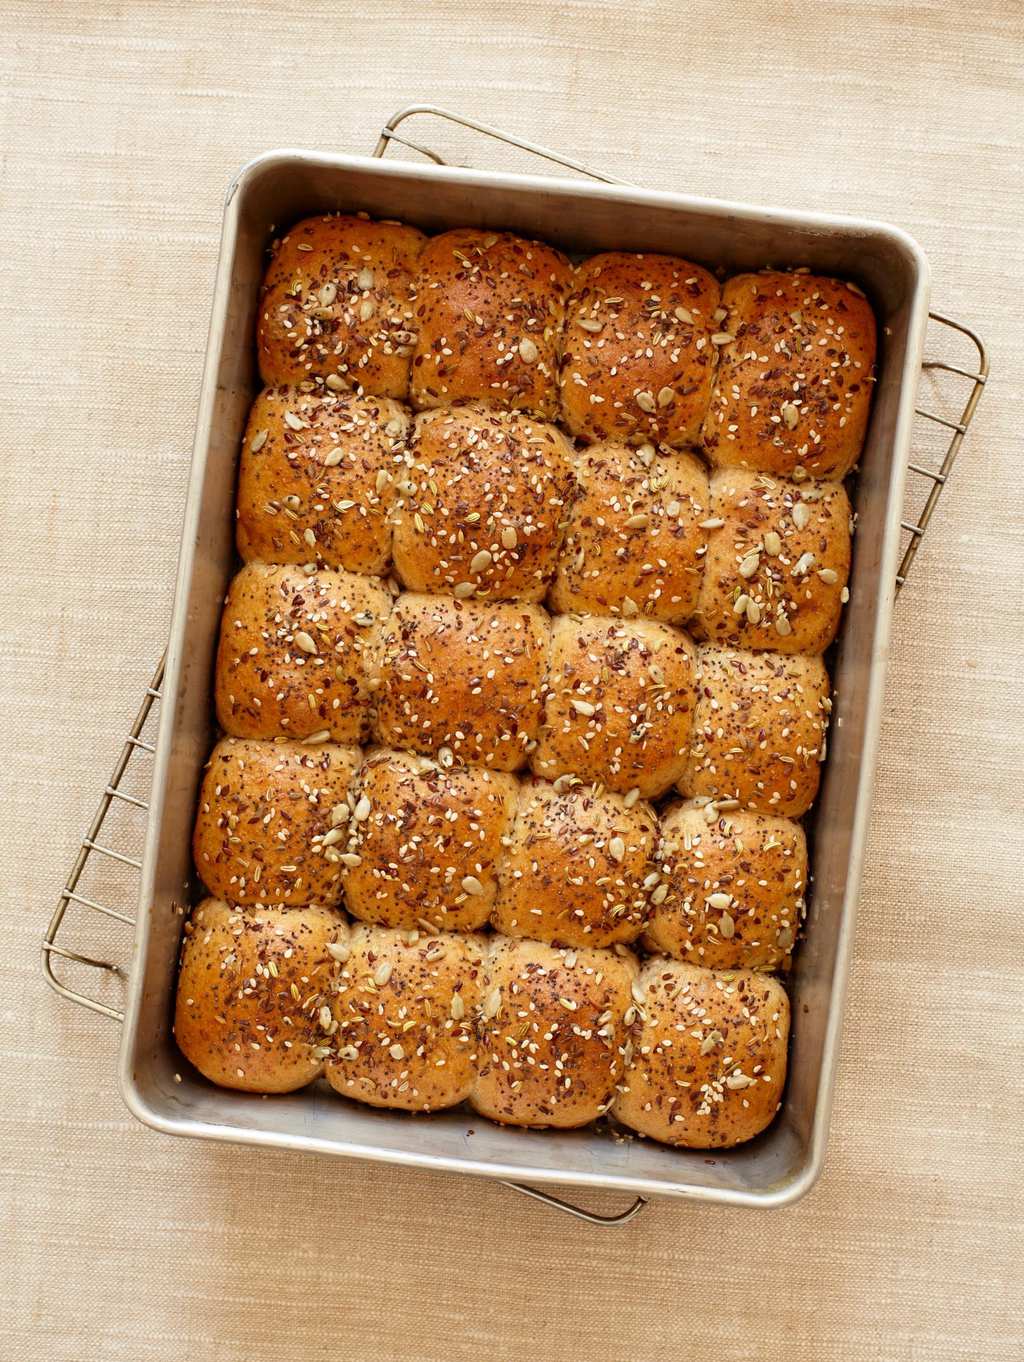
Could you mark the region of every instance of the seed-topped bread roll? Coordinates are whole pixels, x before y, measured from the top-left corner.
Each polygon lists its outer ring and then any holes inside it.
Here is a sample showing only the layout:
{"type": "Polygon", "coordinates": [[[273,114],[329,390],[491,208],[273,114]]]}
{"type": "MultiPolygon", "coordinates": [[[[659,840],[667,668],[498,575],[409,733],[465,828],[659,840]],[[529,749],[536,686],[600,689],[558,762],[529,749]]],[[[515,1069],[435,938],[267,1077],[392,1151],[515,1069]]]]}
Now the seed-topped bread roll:
{"type": "Polygon", "coordinates": [[[215,895],[239,904],[337,904],[340,899],[344,824],[348,818],[348,791],[362,756],[358,749],[330,744],[317,745],[291,741],[270,742],[227,737],[216,745],[206,765],[193,835],[194,861],[206,887],[215,895]]]}
{"type": "Polygon", "coordinates": [[[353,927],[346,958],[338,964],[332,1008],[336,1029],[332,1035],[333,1049],[325,1069],[327,1080],[339,1093],[370,1105],[416,1111],[436,1110],[458,1104],[468,1096],[474,1081],[476,1050],[474,1020],[478,1007],[484,939],[474,935],[406,933],[377,927],[353,927]]]}
{"type": "Polygon", "coordinates": [[[577,457],[576,471],[581,491],[572,509],[569,528],[550,595],[551,608],[561,613],[578,612],[632,618],[640,614],[672,623],[684,623],[696,610],[706,534],[703,524],[708,515],[708,476],[699,459],[684,452],[656,454],[651,444],[636,449],[602,441],[583,449],[577,457]]]}
{"type": "Polygon", "coordinates": [[[294,388],[264,389],[252,406],[242,446],[237,497],[237,545],[242,559],[282,563],[310,563],[368,574],[385,574],[390,564],[391,529],[388,517],[403,465],[404,443],[409,420],[406,410],[390,399],[329,392],[304,393],[294,388]]]}
{"type": "Polygon", "coordinates": [[[713,462],[721,466],[740,466],[785,476],[806,475],[821,479],[842,479],[857,461],[864,442],[872,393],[876,344],[876,322],[869,302],[853,284],[803,273],[767,272],[734,276],[723,287],[722,302],[726,315],[721,328],[731,339],[721,348],[715,385],[703,428],[703,444],[713,462]]]}
{"type": "Polygon", "coordinates": [[[331,1022],[327,1006],[333,952],[346,940],[349,928],[341,915],[319,906],[240,908],[210,897],[197,905],[185,927],[173,1030],[181,1053],[209,1080],[221,1086],[256,1093],[286,1093],[302,1088],[319,1075],[328,1050],[324,1022],[331,1022]]]}
{"type": "Polygon", "coordinates": [[[485,925],[497,891],[496,864],[514,812],[518,785],[513,776],[480,768],[443,766],[433,758],[379,749],[368,754],[353,792],[354,816],[349,822],[344,890],[348,909],[361,920],[391,927],[468,931],[485,925]]]}
{"type": "Polygon", "coordinates": [[[532,416],[474,406],[426,412],[417,418],[411,452],[411,468],[399,486],[399,496],[394,513],[394,555],[396,571],[407,588],[420,591],[452,591],[462,599],[473,595],[541,601],[554,574],[575,487],[570,443],[560,431],[532,416]]]}
{"type": "Polygon", "coordinates": [[[803,913],[808,874],[807,845],[802,827],[786,818],[738,809],[724,811],[712,804],[685,803],[663,816],[661,855],[664,880],[652,894],[655,906],[646,927],[644,943],[651,951],[717,970],[744,968],[768,971],[788,970],[803,913]]]}
{"type": "Polygon", "coordinates": [[[623,1067],[634,1006],[631,991],[637,968],[635,959],[623,946],[618,952],[584,949],[563,951],[539,942],[492,937],[483,978],[477,1078],[470,1100],[479,1113],[502,1124],[549,1127],[578,1127],[594,1119],[608,1108],[623,1067]]]}
{"type": "Polygon", "coordinates": [[[611,253],[596,255],[579,266],[568,308],[559,380],[564,420],[572,434],[587,440],[613,439],[628,443],[661,442],[677,447],[696,444],[710,393],[715,356],[720,288],[714,277],[701,267],[671,255],[611,253]]]}
{"type": "Polygon", "coordinates": [[[789,1004],[784,988],[772,976],[746,971],[719,973],[684,963],[655,958],[647,962],[640,973],[642,1028],[614,1105],[614,1116],[635,1131],[665,1143],[692,1148],[724,1148],[753,1139],[771,1122],[779,1107],[786,1075],[789,1004]]]}
{"type": "Polygon", "coordinates": [[[851,508],[841,483],[792,482],[744,469],[723,469],[712,473],[708,543],[694,634],[727,646],[792,653],[821,653],[833,641],[838,627],[850,564],[851,508]]]}
{"type": "Polygon", "coordinates": [[[446,232],[432,239],[423,250],[416,282],[415,323],[417,334],[411,378],[411,403],[424,410],[477,399],[492,406],[529,411],[546,418],[554,418],[558,409],[556,369],[566,299],[573,279],[569,260],[550,246],[508,234],[465,228],[446,232]]]}
{"type": "Polygon", "coordinates": [[[831,704],[828,675],[820,658],[747,652],[707,646],[700,648],[698,694],[688,763],[678,787],[683,795],[711,797],[719,807],[743,807],[797,818],[808,810],[817,794],[831,704]]]}
{"type": "Polygon", "coordinates": [[[215,683],[217,715],[222,728],[233,736],[266,738],[288,735],[313,741],[362,742],[369,734],[369,710],[364,655],[391,603],[391,596],[376,579],[326,569],[307,574],[299,566],[250,563],[241,569],[231,584],[223,611],[215,683]]]}
{"type": "Polygon", "coordinates": [[[530,762],[535,773],[550,780],[569,774],[624,794],[636,789],[644,799],[658,796],[680,777],[686,768],[695,695],[696,649],[684,632],[648,620],[621,621],[563,616],[553,621],[544,722],[530,762]]]}
{"type": "Polygon", "coordinates": [[[260,372],[266,385],[285,385],[308,381],[333,389],[354,388],[367,393],[399,399],[407,397],[414,330],[412,285],[414,273],[425,238],[416,228],[395,222],[374,222],[364,216],[331,215],[307,218],[293,226],[275,245],[258,306],[257,344],[260,372]]]}
{"type": "Polygon", "coordinates": [[[451,754],[463,761],[507,772],[519,768],[536,738],[540,721],[549,629],[548,615],[537,606],[521,603],[486,603],[404,592],[399,598],[382,632],[375,674],[378,737],[381,744],[437,755],[444,762],[451,754]]]}
{"type": "Polygon", "coordinates": [[[496,930],[511,937],[528,937],[565,946],[605,947],[637,938],[649,911],[649,883],[658,840],[657,823],[650,805],[563,777],[554,785],[537,780],[523,782],[501,872],[500,887],[491,920],[496,930]]]}

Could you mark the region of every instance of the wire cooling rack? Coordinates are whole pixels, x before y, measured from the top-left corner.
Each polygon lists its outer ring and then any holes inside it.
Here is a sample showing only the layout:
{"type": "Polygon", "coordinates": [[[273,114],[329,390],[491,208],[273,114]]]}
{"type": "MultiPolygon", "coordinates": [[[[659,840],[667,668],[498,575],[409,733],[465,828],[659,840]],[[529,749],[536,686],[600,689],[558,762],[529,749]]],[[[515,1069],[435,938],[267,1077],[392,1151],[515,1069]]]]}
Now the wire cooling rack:
{"type": "MultiPolygon", "coordinates": [[[[138,816],[148,811],[148,801],[123,788],[129,768],[148,789],[149,772],[136,772],[140,762],[153,756],[156,747],[143,735],[152,729],[151,717],[161,700],[164,662],[161,658],[121,747],[114,769],[102,792],[94,817],[80,843],[75,858],[41,943],[41,963],[45,978],[54,990],[69,1001],[119,1022],[124,1018],[123,1010],[72,985],[55,971],[58,959],[125,980],[127,967],[74,948],[59,940],[72,906],[134,929],[135,918],[82,891],[95,861],[120,864],[136,876],[141,870],[141,860],[131,852],[138,839],[138,816]],[[115,807],[122,815],[107,821],[115,807]],[[135,828],[125,820],[135,817],[135,828]]],[[[990,361],[983,340],[965,323],[932,311],[929,320],[951,340],[970,354],[962,363],[945,358],[926,359],[922,367],[926,373],[947,373],[970,384],[958,415],[948,416],[921,406],[916,414],[934,434],[918,441],[931,456],[931,462],[911,462],[907,468],[918,480],[918,502],[922,486],[928,489],[916,513],[901,522],[906,541],[894,588],[898,593],[905,583],[976,412],[988,378],[990,361]],[[936,451],[935,434],[943,435],[936,451]]],[[[406,135],[402,127],[408,119],[426,117],[461,127],[600,182],[621,184],[626,182],[593,170],[566,156],[481,122],[431,105],[412,105],[396,113],[382,129],[372,155],[382,158],[394,142],[440,165],[450,164],[434,149],[406,135]]],[[[591,1224],[606,1226],[626,1224],[647,1204],[641,1197],[619,1215],[602,1216],[524,1184],[508,1184],[519,1191],[591,1224]]]]}

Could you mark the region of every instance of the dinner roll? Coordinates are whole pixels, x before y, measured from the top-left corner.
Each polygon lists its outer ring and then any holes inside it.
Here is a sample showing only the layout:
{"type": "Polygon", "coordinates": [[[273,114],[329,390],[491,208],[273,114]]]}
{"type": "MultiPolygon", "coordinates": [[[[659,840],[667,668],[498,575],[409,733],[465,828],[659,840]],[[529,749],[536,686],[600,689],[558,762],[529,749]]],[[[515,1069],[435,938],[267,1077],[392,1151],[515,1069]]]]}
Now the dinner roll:
{"type": "Polygon", "coordinates": [[[397,574],[408,588],[419,591],[452,591],[460,597],[483,596],[541,601],[554,572],[575,487],[569,442],[561,432],[531,416],[473,406],[427,412],[418,416],[411,451],[411,469],[400,485],[394,516],[394,559],[397,574]]]}
{"type": "Polygon", "coordinates": [[[723,469],[712,473],[708,544],[693,633],[721,645],[789,653],[820,653],[832,642],[837,632],[850,565],[851,507],[841,483],[790,482],[745,469],[723,469]]]}
{"type": "Polygon", "coordinates": [[[209,892],[238,904],[337,904],[341,896],[339,853],[350,785],[362,757],[358,749],[330,744],[309,744],[293,741],[268,742],[227,737],[216,745],[205,768],[193,835],[194,861],[209,892]]]}
{"type": "Polygon", "coordinates": [[[378,739],[382,744],[436,755],[445,762],[450,756],[505,772],[522,766],[539,728],[549,627],[547,614],[535,605],[465,601],[453,597],[403,593],[383,629],[375,670],[378,739]]]}
{"type": "Polygon", "coordinates": [[[708,646],[700,648],[698,693],[689,758],[678,788],[683,795],[711,797],[720,808],[743,807],[799,818],[813,803],[818,787],[831,705],[828,675],[820,658],[746,652],[708,646]]]}
{"type": "Polygon", "coordinates": [[[412,290],[414,273],[425,238],[416,228],[395,222],[375,222],[364,216],[329,215],[303,219],[275,243],[259,301],[257,347],[261,376],[267,385],[296,384],[306,380],[333,389],[353,387],[367,393],[399,399],[407,397],[414,330],[412,290]]]}
{"type": "Polygon", "coordinates": [[[696,658],[695,647],[684,633],[665,625],[641,619],[625,621],[564,616],[553,621],[544,721],[530,762],[535,773],[550,780],[569,773],[623,794],[636,789],[643,798],[657,797],[682,775],[686,767],[695,696],[696,658]]]}
{"type": "Polygon", "coordinates": [[[391,528],[388,517],[401,471],[408,418],[404,408],[389,399],[325,391],[305,394],[296,389],[264,389],[252,406],[242,446],[237,497],[237,546],[243,560],[324,565],[367,574],[384,574],[389,568],[391,528]]]}
{"type": "Polygon", "coordinates": [[[346,958],[338,964],[332,1008],[336,1028],[325,1074],[332,1087],[342,1094],[372,1106],[424,1112],[449,1107],[466,1099],[473,1084],[476,1053],[474,1021],[478,1005],[484,939],[475,935],[405,933],[378,927],[357,926],[352,929],[346,958]]]}
{"type": "Polygon", "coordinates": [[[317,906],[241,908],[209,897],[197,905],[185,926],[173,1029],[180,1051],[207,1079],[221,1086],[254,1093],[285,1093],[304,1087],[319,1075],[327,1049],[322,1022],[331,1018],[324,1008],[330,983],[331,954],[347,937],[349,928],[341,914],[317,906]]]}
{"type": "Polygon", "coordinates": [[[486,924],[497,890],[496,863],[515,808],[517,785],[514,776],[473,767],[445,767],[430,757],[379,749],[368,754],[353,792],[355,816],[350,820],[344,887],[346,903],[353,915],[365,921],[397,928],[439,928],[455,931],[473,930],[486,924]]]}
{"type": "Polygon", "coordinates": [[[786,1075],[789,1002],[783,986],[769,975],[747,971],[719,973],[685,963],[656,958],[645,963],[639,979],[643,993],[642,1028],[614,1105],[614,1116],[637,1132],[663,1142],[691,1148],[719,1148],[737,1145],[754,1137],[770,1123],[779,1108],[786,1075]]]}
{"type": "Polygon", "coordinates": [[[876,325],[871,305],[855,285],[804,273],[768,272],[735,276],[722,289],[723,333],[732,338],[720,348],[718,372],[703,428],[703,444],[713,462],[721,466],[740,466],[780,475],[842,479],[856,463],[864,442],[874,379],[876,325]]]}
{"type": "Polygon", "coordinates": [[[633,443],[649,441],[683,447],[696,443],[711,390],[720,290],[715,278],[701,267],[674,256],[612,252],[591,257],[578,268],[568,308],[559,378],[564,423],[574,435],[587,440],[613,439],[633,443]]]}
{"type": "Polygon", "coordinates": [[[644,943],[650,951],[714,969],[788,970],[802,917],[808,877],[807,845],[802,827],[786,818],[739,809],[723,812],[713,805],[680,804],[663,817],[661,853],[663,881],[651,894],[655,904],[646,928],[644,943]]]}
{"type": "Polygon", "coordinates": [[[223,611],[215,681],[217,717],[224,731],[235,736],[268,738],[281,735],[317,741],[360,742],[369,734],[369,708],[364,656],[378,623],[390,610],[391,596],[377,580],[341,571],[322,570],[307,574],[299,566],[252,563],[242,568],[231,583],[223,611]]]}
{"type": "Polygon", "coordinates": [[[530,411],[541,417],[554,418],[558,410],[556,371],[565,302],[573,277],[569,260],[550,246],[505,233],[462,228],[435,236],[423,250],[416,282],[415,327],[417,333],[411,374],[411,401],[423,410],[477,399],[493,406],[530,411]]]}
{"type": "Polygon", "coordinates": [[[571,946],[603,947],[637,938],[649,909],[649,878],[658,840],[657,822],[649,805],[563,777],[554,785],[538,780],[523,782],[501,872],[500,885],[491,923],[500,933],[571,946]]]}
{"type": "Polygon", "coordinates": [[[684,623],[696,610],[706,535],[703,523],[708,514],[708,477],[700,460],[685,452],[674,452],[659,458],[650,444],[635,449],[603,441],[581,450],[575,467],[581,491],[572,509],[569,528],[550,595],[551,608],[559,612],[591,613],[630,618],[639,615],[674,623],[684,623]]]}
{"type": "Polygon", "coordinates": [[[626,1017],[635,1012],[630,990],[637,971],[636,959],[622,946],[618,952],[585,949],[562,951],[544,943],[493,937],[483,974],[477,1078],[470,1100],[477,1112],[499,1123],[523,1126],[576,1127],[589,1123],[608,1108],[621,1073],[630,1028],[626,1017]]]}

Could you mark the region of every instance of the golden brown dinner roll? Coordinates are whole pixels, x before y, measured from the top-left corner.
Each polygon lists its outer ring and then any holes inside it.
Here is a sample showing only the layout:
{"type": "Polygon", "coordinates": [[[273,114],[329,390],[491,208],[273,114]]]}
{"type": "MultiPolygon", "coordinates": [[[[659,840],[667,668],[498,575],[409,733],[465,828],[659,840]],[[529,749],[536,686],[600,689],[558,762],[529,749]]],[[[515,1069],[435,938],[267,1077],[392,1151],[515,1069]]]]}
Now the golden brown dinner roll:
{"type": "Polygon", "coordinates": [[[407,397],[414,330],[412,291],[414,273],[425,238],[416,228],[395,222],[375,222],[364,216],[333,215],[305,218],[276,242],[259,301],[257,345],[261,376],[267,385],[296,384],[306,380],[335,389],[352,387],[367,393],[399,399],[407,397]]]}
{"type": "Polygon", "coordinates": [[[714,805],[691,802],[677,806],[662,818],[661,868],[664,879],[652,892],[654,907],[645,931],[644,943],[650,951],[714,969],[744,968],[769,971],[788,970],[803,913],[808,874],[807,847],[803,828],[786,818],[739,809],[723,812],[714,805]]]}
{"type": "Polygon", "coordinates": [[[185,927],[176,1002],[174,1033],[181,1052],[206,1078],[224,1087],[259,1093],[288,1093],[309,1084],[320,1072],[328,1049],[324,1023],[331,1023],[327,1003],[333,951],[338,951],[350,931],[342,914],[316,906],[240,908],[211,897],[197,905],[185,927]]]}
{"type": "Polygon", "coordinates": [[[292,741],[271,742],[227,737],[216,745],[205,768],[193,835],[194,861],[209,892],[237,904],[337,904],[340,899],[344,824],[348,816],[348,791],[361,759],[359,749],[331,744],[316,745],[292,741]]]}
{"type": "Polygon", "coordinates": [[[695,635],[719,644],[748,649],[810,654],[823,652],[836,636],[850,564],[851,508],[841,483],[790,482],[745,469],[722,469],[712,473],[708,544],[694,628],[695,635]]]}
{"type": "Polygon", "coordinates": [[[375,671],[378,740],[383,744],[438,755],[443,762],[452,754],[461,760],[508,772],[522,765],[539,728],[549,629],[548,617],[540,607],[522,603],[486,603],[405,592],[398,598],[382,633],[375,671]]]}
{"type": "Polygon", "coordinates": [[[426,1112],[454,1105],[468,1097],[474,1078],[476,1052],[474,1021],[478,1005],[484,939],[475,935],[405,933],[378,927],[355,926],[351,931],[347,956],[338,966],[332,1010],[337,1027],[325,1073],[330,1085],[343,1095],[373,1106],[426,1112]]]}
{"type": "Polygon", "coordinates": [[[786,1074],[789,1002],[783,986],[769,975],[747,971],[720,973],[685,963],[656,958],[645,963],[640,976],[642,1029],[615,1101],[614,1115],[633,1130],[662,1142],[693,1148],[723,1148],[750,1140],[771,1122],[780,1104],[786,1074]]]}
{"type": "Polygon", "coordinates": [[[379,749],[368,754],[353,792],[354,816],[349,822],[344,890],[348,909],[361,920],[396,928],[441,928],[454,931],[472,930],[486,924],[497,890],[496,863],[514,812],[518,784],[513,776],[480,768],[443,766],[431,757],[379,749]]]}
{"type": "Polygon", "coordinates": [[[740,466],[780,475],[842,479],[856,463],[864,441],[874,379],[876,325],[871,305],[855,285],[804,273],[765,272],[735,276],[724,285],[722,334],[730,339],[720,348],[718,372],[703,429],[703,446],[717,466],[740,466]]]}
{"type": "Polygon", "coordinates": [[[470,1100],[477,1112],[500,1123],[525,1126],[576,1127],[591,1121],[608,1108],[621,1073],[634,1006],[630,990],[637,973],[636,959],[622,946],[618,952],[587,949],[559,950],[547,944],[498,936],[492,939],[483,977],[477,1076],[470,1100]]]}
{"type": "Polygon", "coordinates": [[[294,388],[265,389],[253,404],[242,445],[237,498],[237,545],[242,559],[282,563],[309,563],[368,574],[384,574],[389,568],[391,529],[388,517],[402,469],[408,414],[399,404],[390,399],[329,392],[304,393],[294,388]]]}
{"type": "Polygon", "coordinates": [[[821,658],[747,652],[707,646],[700,648],[698,692],[689,759],[678,789],[683,795],[711,797],[720,808],[745,807],[797,818],[807,811],[817,794],[831,704],[829,679],[821,658]]]}
{"type": "Polygon", "coordinates": [[[231,584],[223,611],[215,682],[217,717],[226,733],[243,737],[293,736],[311,741],[361,742],[369,734],[369,708],[364,656],[381,619],[390,611],[391,596],[377,580],[345,572],[324,570],[308,573],[298,566],[251,563],[241,569],[231,584]]]}
{"type": "Polygon", "coordinates": [[[555,785],[537,779],[523,783],[505,858],[501,864],[500,885],[491,923],[500,933],[570,946],[604,947],[638,937],[649,909],[649,876],[657,883],[652,867],[658,841],[657,823],[649,804],[562,777],[555,785]]]}
{"type": "Polygon", "coordinates": [[[716,279],[703,268],[675,256],[613,252],[594,256],[578,268],[568,307],[559,379],[564,423],[574,435],[587,440],[613,439],[629,443],[660,442],[679,447],[696,443],[711,390],[720,290],[716,279]]]}
{"type": "Polygon", "coordinates": [[[409,589],[421,591],[452,591],[462,599],[474,595],[540,601],[553,577],[575,486],[571,445],[560,431],[531,416],[475,406],[425,412],[417,418],[411,452],[412,467],[400,484],[394,515],[394,556],[396,572],[409,589]]]}
{"type": "Polygon", "coordinates": [[[561,613],[580,612],[632,618],[640,614],[666,622],[684,623],[696,610],[706,532],[702,523],[708,515],[708,476],[700,460],[684,451],[657,455],[650,444],[635,449],[602,441],[580,451],[575,468],[582,491],[573,506],[569,528],[550,595],[551,608],[561,613]]]}
{"type": "Polygon", "coordinates": [[[465,228],[446,232],[432,239],[421,254],[416,282],[415,327],[417,334],[411,376],[411,401],[416,408],[427,409],[476,400],[495,406],[530,411],[541,417],[555,418],[558,408],[556,377],[558,348],[573,268],[565,257],[550,246],[508,234],[465,228]]]}
{"type": "Polygon", "coordinates": [[[663,793],[686,769],[695,694],[696,648],[685,634],[666,625],[640,619],[627,621],[563,616],[553,621],[544,721],[530,762],[535,773],[550,780],[569,773],[623,794],[636,789],[646,799],[663,793]]]}

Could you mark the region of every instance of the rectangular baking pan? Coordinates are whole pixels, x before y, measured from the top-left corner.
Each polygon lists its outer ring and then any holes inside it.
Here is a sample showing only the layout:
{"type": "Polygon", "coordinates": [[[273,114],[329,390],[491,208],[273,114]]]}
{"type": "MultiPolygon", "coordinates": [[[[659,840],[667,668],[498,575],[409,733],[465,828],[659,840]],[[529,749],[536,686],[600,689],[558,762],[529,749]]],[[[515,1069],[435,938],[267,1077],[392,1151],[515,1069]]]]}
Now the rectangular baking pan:
{"type": "Polygon", "coordinates": [[[391,1162],[529,1183],[618,1189],[642,1196],[678,1196],[758,1207],[793,1202],[812,1185],[822,1165],[875,760],[900,540],[901,508],[928,309],[928,266],[921,250],[904,232],[880,223],[754,207],[609,184],[474,171],[435,165],[285,150],[267,153],[243,168],[228,193],[178,571],[120,1062],[120,1084],[126,1103],[138,1119],[163,1132],[391,1162]],[[317,1087],[271,1100],[215,1089],[187,1066],[176,1049],[170,1028],[179,940],[191,876],[190,833],[201,770],[212,742],[211,683],[222,599],[236,564],[233,539],[236,461],[249,404],[259,387],[253,344],[255,311],[268,243],[276,231],[303,216],[333,209],[407,220],[431,233],[458,226],[511,230],[550,241],[572,254],[614,249],[666,252],[736,271],[772,266],[801,266],[854,280],[868,293],[880,323],[878,378],[870,429],[853,495],[858,519],[850,598],[833,661],[835,706],[821,795],[812,819],[812,892],[806,932],[791,981],[794,1020],[789,1079],[780,1116],[765,1134],[746,1146],[708,1156],[637,1140],[617,1141],[600,1131],[534,1132],[500,1128],[460,1110],[418,1118],[357,1106],[317,1087]]]}

